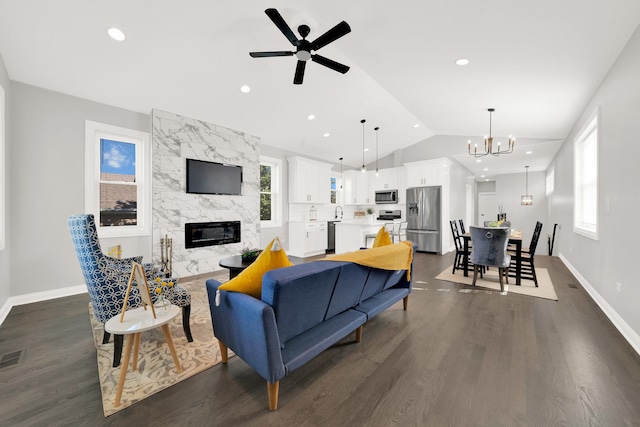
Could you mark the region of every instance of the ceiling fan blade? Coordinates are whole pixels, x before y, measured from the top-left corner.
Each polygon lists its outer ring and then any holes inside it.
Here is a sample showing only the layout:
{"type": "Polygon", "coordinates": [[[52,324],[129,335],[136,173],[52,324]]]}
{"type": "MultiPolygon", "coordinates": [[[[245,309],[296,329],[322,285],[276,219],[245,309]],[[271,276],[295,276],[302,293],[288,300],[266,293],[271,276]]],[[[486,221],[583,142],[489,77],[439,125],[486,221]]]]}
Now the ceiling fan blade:
{"type": "Polygon", "coordinates": [[[347,66],[327,58],[320,55],[314,54],[311,59],[313,61],[331,69],[339,72],[344,74],[351,68],[347,66]]]}
{"type": "Polygon", "coordinates": [[[291,29],[277,10],[273,8],[265,9],[265,12],[273,22],[294,46],[298,47],[299,41],[291,29]]]}
{"type": "Polygon", "coordinates": [[[296,84],[301,84],[303,83],[304,73],[306,65],[306,61],[298,60],[293,83],[296,84]]]}
{"type": "Polygon", "coordinates": [[[265,52],[249,52],[250,56],[255,58],[268,57],[290,56],[291,56],[295,55],[293,51],[269,51],[265,52]]]}
{"type": "Polygon", "coordinates": [[[311,43],[312,50],[318,50],[328,44],[349,33],[351,29],[347,22],[342,21],[331,29],[326,32],[311,43]]]}

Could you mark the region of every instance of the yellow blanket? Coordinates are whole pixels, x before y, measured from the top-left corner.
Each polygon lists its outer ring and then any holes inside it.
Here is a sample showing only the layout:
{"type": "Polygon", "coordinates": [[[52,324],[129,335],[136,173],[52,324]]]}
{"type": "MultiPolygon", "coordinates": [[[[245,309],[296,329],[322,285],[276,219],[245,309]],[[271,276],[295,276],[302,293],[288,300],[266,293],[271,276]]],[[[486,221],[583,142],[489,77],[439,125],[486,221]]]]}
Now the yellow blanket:
{"type": "Polygon", "coordinates": [[[396,244],[389,245],[331,256],[323,259],[327,261],[343,261],[352,262],[360,265],[387,270],[407,270],[407,280],[410,280],[410,271],[413,255],[413,243],[409,241],[402,241],[396,244]]]}

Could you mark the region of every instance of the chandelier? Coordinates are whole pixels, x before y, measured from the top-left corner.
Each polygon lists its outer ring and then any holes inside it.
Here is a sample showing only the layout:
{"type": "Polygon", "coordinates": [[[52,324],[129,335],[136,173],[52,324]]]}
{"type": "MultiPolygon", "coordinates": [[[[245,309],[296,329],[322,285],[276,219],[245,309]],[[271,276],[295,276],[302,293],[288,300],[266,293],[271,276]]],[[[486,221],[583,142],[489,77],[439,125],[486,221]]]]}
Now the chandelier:
{"type": "Polygon", "coordinates": [[[515,138],[509,135],[508,144],[508,148],[503,150],[501,148],[501,143],[499,142],[497,143],[497,147],[494,151],[492,133],[491,135],[492,114],[495,110],[494,108],[490,108],[487,110],[490,114],[490,130],[489,137],[485,136],[484,141],[484,152],[478,153],[478,149],[477,144],[475,144],[473,154],[471,151],[471,140],[468,141],[468,151],[469,155],[476,157],[482,157],[490,154],[494,156],[498,156],[501,154],[508,154],[512,152],[515,144],[515,138]]]}
{"type": "Polygon", "coordinates": [[[525,166],[526,187],[525,194],[526,195],[521,196],[521,205],[526,206],[531,206],[533,203],[533,196],[529,195],[528,188],[528,170],[529,166],[525,166]]]}

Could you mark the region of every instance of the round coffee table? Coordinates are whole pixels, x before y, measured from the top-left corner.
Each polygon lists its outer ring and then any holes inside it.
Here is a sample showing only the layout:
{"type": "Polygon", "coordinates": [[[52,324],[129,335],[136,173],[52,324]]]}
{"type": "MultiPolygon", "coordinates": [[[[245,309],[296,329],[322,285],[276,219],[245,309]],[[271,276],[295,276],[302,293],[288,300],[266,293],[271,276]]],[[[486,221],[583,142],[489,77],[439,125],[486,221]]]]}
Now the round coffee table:
{"type": "MultiPolygon", "coordinates": [[[[243,260],[241,255],[235,255],[224,258],[219,261],[219,264],[221,267],[229,269],[229,278],[230,280],[237,276],[241,272],[253,263],[256,259],[247,261],[243,260]]],[[[288,256],[288,259],[294,264],[300,264],[305,261],[301,258],[293,256],[288,256]]]]}

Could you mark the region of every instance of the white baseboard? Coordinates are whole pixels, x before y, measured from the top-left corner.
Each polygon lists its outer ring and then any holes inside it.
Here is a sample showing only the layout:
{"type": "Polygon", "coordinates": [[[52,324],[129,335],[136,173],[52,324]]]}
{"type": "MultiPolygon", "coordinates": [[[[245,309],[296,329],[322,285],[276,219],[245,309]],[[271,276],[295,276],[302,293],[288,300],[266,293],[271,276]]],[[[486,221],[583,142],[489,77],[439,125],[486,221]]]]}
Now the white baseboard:
{"type": "Polygon", "coordinates": [[[12,307],[26,304],[48,300],[84,293],[87,293],[86,285],[78,285],[49,291],[45,291],[10,297],[0,310],[0,325],[4,322],[12,307]]]}
{"type": "Polygon", "coordinates": [[[595,289],[578,271],[566,258],[562,253],[559,253],[559,257],[565,265],[578,280],[597,305],[598,305],[613,324],[639,355],[640,355],[640,337],[629,325],[609,304],[595,289]]]}

